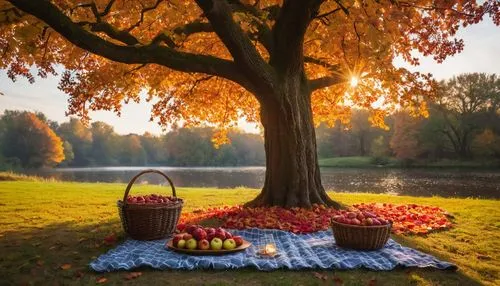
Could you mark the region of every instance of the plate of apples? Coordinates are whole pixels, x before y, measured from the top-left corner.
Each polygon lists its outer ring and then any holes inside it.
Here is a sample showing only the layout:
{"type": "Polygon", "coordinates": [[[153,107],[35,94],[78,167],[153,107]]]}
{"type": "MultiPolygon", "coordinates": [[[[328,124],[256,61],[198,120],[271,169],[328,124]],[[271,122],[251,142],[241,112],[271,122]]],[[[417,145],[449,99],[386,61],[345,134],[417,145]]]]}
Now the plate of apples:
{"type": "Polygon", "coordinates": [[[234,236],[228,231],[220,227],[219,228],[205,227],[198,225],[189,225],[179,224],[177,227],[177,232],[171,240],[167,241],[166,247],[172,250],[183,253],[193,255],[222,255],[236,252],[244,250],[252,244],[245,240],[240,236],[234,236]]]}

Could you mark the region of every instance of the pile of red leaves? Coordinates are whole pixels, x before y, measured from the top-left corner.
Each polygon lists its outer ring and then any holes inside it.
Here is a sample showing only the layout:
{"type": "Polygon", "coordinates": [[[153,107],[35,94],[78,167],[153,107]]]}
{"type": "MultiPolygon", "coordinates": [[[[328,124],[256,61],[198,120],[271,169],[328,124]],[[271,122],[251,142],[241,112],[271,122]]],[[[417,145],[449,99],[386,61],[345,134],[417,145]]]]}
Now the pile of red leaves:
{"type": "MultiPolygon", "coordinates": [[[[207,219],[218,219],[222,221],[222,227],[232,229],[242,229],[255,227],[266,229],[278,229],[288,231],[295,233],[309,233],[321,230],[325,230],[329,228],[331,218],[340,212],[332,208],[328,208],[322,205],[315,205],[310,209],[295,208],[289,209],[285,209],[280,207],[254,208],[248,208],[240,206],[201,209],[188,213],[183,213],[180,222],[185,223],[195,224],[207,219]]],[[[397,234],[424,234],[434,230],[447,228],[451,227],[451,223],[448,219],[445,211],[437,207],[427,206],[422,206],[411,204],[407,205],[377,204],[363,204],[355,205],[350,209],[355,209],[371,211],[381,218],[393,220],[393,232],[397,234]]]]}

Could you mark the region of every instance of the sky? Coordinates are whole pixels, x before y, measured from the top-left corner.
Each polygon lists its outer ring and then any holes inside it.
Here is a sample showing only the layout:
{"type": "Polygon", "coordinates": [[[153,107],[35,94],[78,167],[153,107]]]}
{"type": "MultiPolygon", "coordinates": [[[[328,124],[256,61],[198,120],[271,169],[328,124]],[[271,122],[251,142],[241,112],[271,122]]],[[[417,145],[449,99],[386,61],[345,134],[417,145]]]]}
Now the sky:
{"type": "MultiPolygon", "coordinates": [[[[459,54],[448,58],[441,64],[436,63],[432,58],[421,57],[421,65],[417,67],[410,67],[400,59],[395,60],[395,65],[408,67],[410,70],[431,73],[439,80],[448,78],[461,73],[480,72],[500,74],[500,27],[495,26],[489,18],[477,24],[458,31],[457,37],[463,39],[465,44],[464,50],[459,54]]],[[[0,70],[0,90],[4,95],[0,95],[0,113],[7,109],[38,111],[45,113],[49,119],[61,122],[70,120],[65,116],[68,96],[57,88],[59,79],[53,76],[46,79],[37,78],[35,84],[30,84],[25,78],[20,78],[15,82],[9,79],[4,70],[0,70]]],[[[90,112],[92,121],[103,121],[113,126],[118,134],[127,134],[131,133],[142,134],[146,131],[155,134],[162,134],[162,129],[155,123],[149,121],[150,116],[151,104],[143,101],[137,104],[132,102],[123,106],[121,118],[112,112],[104,111],[90,112]]],[[[241,121],[239,127],[248,132],[258,133],[258,128],[254,125],[241,121]]]]}

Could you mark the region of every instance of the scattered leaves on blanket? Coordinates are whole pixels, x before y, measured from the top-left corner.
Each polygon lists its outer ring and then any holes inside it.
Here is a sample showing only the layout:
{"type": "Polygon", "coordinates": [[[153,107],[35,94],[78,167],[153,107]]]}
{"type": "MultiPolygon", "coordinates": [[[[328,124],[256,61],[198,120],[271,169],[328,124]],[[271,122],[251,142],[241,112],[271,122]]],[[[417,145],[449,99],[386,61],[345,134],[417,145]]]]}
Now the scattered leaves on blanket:
{"type": "Polygon", "coordinates": [[[115,233],[111,233],[113,234],[110,234],[103,239],[104,244],[110,246],[115,245],[117,241],[117,237],[115,233]]]}
{"type": "Polygon", "coordinates": [[[339,285],[343,285],[344,281],[343,283],[343,279],[339,278],[341,277],[335,276],[333,277],[334,285],[341,286],[339,285]]]}
{"type": "MultiPolygon", "coordinates": [[[[320,205],[313,205],[312,209],[295,208],[287,209],[279,207],[259,208],[250,208],[239,206],[227,206],[215,208],[199,209],[194,212],[182,214],[180,223],[196,224],[209,219],[217,219],[222,221],[222,227],[236,229],[242,229],[254,227],[265,229],[278,229],[288,231],[295,233],[309,233],[321,230],[325,230],[329,228],[331,218],[340,211],[320,205]]],[[[416,234],[423,235],[435,230],[450,228],[452,224],[448,217],[448,213],[440,208],[431,206],[424,206],[413,204],[401,205],[373,203],[367,204],[362,204],[354,205],[351,209],[356,210],[356,209],[373,212],[380,217],[393,221],[393,232],[397,234],[416,234]]]]}
{"type": "Polygon", "coordinates": [[[327,281],[326,280],[328,279],[328,275],[319,273],[320,272],[313,272],[313,275],[318,279],[327,281]]]}
{"type": "Polygon", "coordinates": [[[71,269],[72,265],[67,263],[62,265],[59,267],[63,270],[66,270],[71,269]]]}
{"type": "Polygon", "coordinates": [[[124,276],[125,280],[132,280],[137,278],[141,276],[142,274],[142,272],[131,272],[129,273],[128,273],[124,276]]]}
{"type": "Polygon", "coordinates": [[[103,277],[100,277],[96,278],[96,283],[98,284],[102,284],[107,282],[107,278],[103,277]]]}

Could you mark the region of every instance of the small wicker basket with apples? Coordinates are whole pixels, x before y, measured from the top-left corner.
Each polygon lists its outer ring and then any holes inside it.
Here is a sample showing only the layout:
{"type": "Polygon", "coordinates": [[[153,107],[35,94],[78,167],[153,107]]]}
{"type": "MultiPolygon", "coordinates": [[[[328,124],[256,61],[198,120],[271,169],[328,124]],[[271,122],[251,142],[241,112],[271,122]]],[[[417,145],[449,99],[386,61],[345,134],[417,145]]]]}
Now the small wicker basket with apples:
{"type": "Polygon", "coordinates": [[[358,250],[376,250],[384,247],[388,240],[391,232],[392,222],[376,216],[375,214],[365,211],[343,211],[338,215],[334,216],[331,221],[332,230],[337,246],[358,250]]]}

